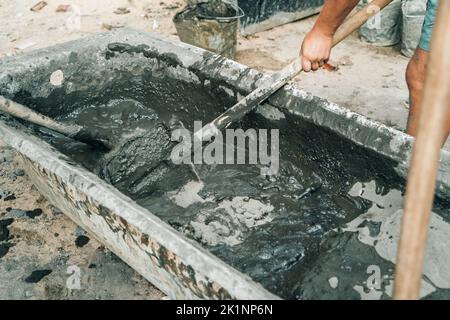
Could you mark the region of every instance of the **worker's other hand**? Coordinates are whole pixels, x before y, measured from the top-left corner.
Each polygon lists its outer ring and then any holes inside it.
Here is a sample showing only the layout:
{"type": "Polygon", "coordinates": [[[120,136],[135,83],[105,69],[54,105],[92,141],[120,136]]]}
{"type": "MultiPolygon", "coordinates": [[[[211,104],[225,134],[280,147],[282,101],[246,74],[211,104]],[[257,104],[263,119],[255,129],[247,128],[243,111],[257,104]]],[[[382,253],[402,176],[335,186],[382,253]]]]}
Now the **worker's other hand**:
{"type": "Polygon", "coordinates": [[[320,31],[316,29],[312,29],[305,37],[301,46],[300,54],[300,58],[303,71],[308,72],[312,70],[315,71],[324,65],[329,60],[333,42],[333,38],[331,35],[327,35],[320,31]]]}

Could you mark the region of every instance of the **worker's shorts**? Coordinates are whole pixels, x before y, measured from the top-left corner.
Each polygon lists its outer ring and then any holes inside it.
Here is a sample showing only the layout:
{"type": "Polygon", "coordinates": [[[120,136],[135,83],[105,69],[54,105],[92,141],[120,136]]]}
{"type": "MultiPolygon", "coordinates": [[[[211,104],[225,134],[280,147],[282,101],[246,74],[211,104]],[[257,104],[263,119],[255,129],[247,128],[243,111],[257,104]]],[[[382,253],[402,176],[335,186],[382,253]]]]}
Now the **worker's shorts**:
{"type": "Polygon", "coordinates": [[[427,10],[422,30],[422,34],[420,39],[419,46],[422,50],[429,51],[430,47],[433,29],[435,22],[436,14],[439,1],[440,0],[428,0],[427,6],[427,10]]]}

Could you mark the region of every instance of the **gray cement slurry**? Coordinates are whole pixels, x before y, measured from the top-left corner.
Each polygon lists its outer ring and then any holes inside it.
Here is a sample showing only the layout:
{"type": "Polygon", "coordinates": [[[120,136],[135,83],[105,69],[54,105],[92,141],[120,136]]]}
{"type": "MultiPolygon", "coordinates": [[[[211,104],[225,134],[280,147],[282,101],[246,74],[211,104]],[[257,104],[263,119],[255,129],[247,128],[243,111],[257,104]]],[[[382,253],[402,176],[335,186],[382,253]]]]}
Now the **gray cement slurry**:
{"type": "MultiPolygon", "coordinates": [[[[110,87],[96,94],[81,92],[71,97],[54,115],[58,120],[74,122],[100,130],[116,142],[118,148],[106,155],[87,146],[38,128],[37,133],[58,149],[111,183],[121,191],[189,237],[195,240],[229,264],[250,276],[272,292],[284,298],[318,299],[325,298],[353,299],[358,298],[388,298],[392,285],[393,269],[392,254],[383,254],[377,242],[391,240],[384,235],[387,213],[398,212],[390,207],[394,201],[396,210],[401,201],[403,182],[393,169],[394,163],[343,138],[289,114],[270,120],[264,117],[264,112],[253,112],[234,127],[246,128],[280,129],[280,174],[269,177],[261,176],[259,165],[196,165],[202,181],[198,181],[188,166],[177,166],[166,160],[174,144],[170,141],[170,130],[184,126],[193,131],[193,120],[209,121],[235,102],[215,86],[205,87],[190,84],[167,77],[137,76],[124,74],[110,87]]],[[[440,224],[445,223],[445,203],[437,202],[434,210],[444,217],[440,224]]],[[[436,290],[435,296],[446,296],[444,291],[439,290],[428,281],[427,294],[436,290]]],[[[52,96],[38,104],[45,102],[51,107],[52,96]]]]}

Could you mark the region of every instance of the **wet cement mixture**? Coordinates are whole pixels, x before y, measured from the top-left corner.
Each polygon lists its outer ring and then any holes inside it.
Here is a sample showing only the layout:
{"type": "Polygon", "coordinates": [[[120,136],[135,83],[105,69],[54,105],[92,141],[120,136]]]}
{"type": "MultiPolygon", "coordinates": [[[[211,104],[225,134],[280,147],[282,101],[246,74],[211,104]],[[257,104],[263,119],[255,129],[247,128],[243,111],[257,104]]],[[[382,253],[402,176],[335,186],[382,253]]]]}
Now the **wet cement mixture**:
{"type": "MultiPolygon", "coordinates": [[[[61,121],[77,123],[97,130],[110,137],[117,147],[108,154],[35,126],[34,132],[49,142],[62,152],[92,171],[178,230],[201,244],[227,263],[250,276],[272,292],[286,299],[324,299],[388,298],[391,294],[394,265],[391,252],[383,254],[376,243],[383,243],[385,249],[396,245],[393,236],[398,230],[384,230],[385,218],[397,217],[401,207],[403,181],[394,171],[395,164],[323,128],[317,127],[295,116],[285,113],[277,120],[269,120],[260,112],[253,112],[233,127],[247,129],[280,129],[280,167],[278,175],[262,176],[259,165],[196,165],[197,177],[190,166],[173,164],[168,159],[175,142],[170,141],[170,131],[177,128],[193,129],[194,121],[201,120],[206,123],[234,104],[234,100],[215,84],[199,85],[149,73],[135,75],[125,72],[102,92],[77,93],[61,102],[51,95],[44,101],[32,101],[18,95],[17,100],[61,121]],[[381,278],[372,282],[370,270],[375,267],[381,278]]],[[[439,213],[440,223],[448,223],[444,204],[438,201],[434,211],[439,213]]],[[[428,279],[426,295],[430,293],[445,295],[432,280],[428,279]]]]}

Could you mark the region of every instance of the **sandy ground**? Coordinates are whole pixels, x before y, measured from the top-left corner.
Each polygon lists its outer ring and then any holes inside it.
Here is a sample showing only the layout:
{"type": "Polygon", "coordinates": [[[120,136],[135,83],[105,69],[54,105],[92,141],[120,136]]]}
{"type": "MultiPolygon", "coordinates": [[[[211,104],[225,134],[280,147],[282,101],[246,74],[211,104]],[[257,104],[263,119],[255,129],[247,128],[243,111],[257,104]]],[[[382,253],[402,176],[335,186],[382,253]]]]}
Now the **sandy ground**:
{"type": "Polygon", "coordinates": [[[76,225],[60,211],[50,205],[37,191],[20,169],[14,152],[0,143],[0,241],[0,268],[0,299],[161,299],[164,295],[132,269],[76,225]]]}
{"type": "MultiPolygon", "coordinates": [[[[82,230],[56,209],[52,208],[34,188],[18,166],[13,151],[0,144],[0,224],[7,240],[0,241],[0,299],[90,298],[103,299],[113,298],[134,299],[138,298],[159,299],[164,295],[156,289],[82,230]],[[71,288],[67,283],[73,281],[73,265],[81,277],[81,290],[71,288]]],[[[184,5],[185,0],[70,0],[47,0],[48,5],[36,13],[29,10],[38,0],[5,0],[0,2],[0,58],[79,38],[125,26],[158,33],[177,40],[176,31],[171,21],[173,14],[184,5]],[[65,12],[56,12],[58,5],[70,4],[72,8],[65,12]]],[[[304,89],[348,108],[401,130],[405,128],[408,103],[408,95],[404,78],[404,73],[408,59],[400,55],[398,48],[377,48],[361,42],[356,34],[335,49],[332,59],[339,65],[338,70],[331,72],[322,70],[314,74],[303,74],[295,80],[304,89]]],[[[297,57],[299,42],[315,21],[315,17],[304,20],[246,37],[239,37],[236,61],[269,73],[274,72],[297,57]]]]}

